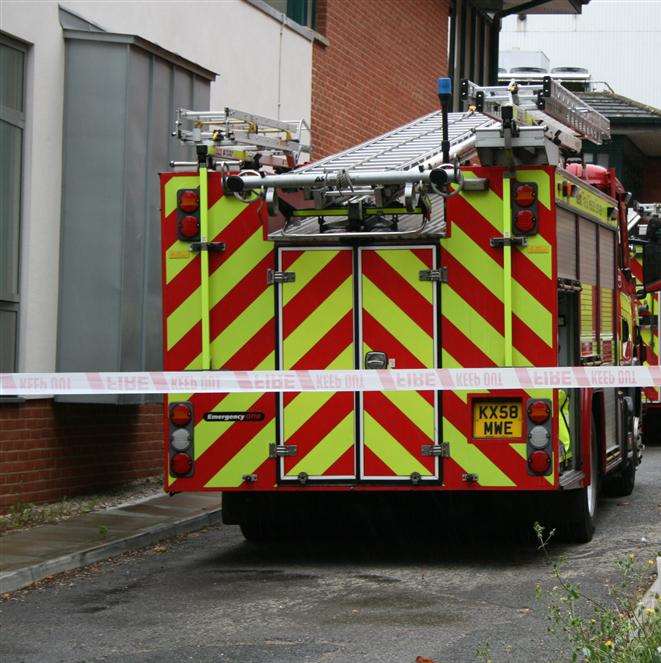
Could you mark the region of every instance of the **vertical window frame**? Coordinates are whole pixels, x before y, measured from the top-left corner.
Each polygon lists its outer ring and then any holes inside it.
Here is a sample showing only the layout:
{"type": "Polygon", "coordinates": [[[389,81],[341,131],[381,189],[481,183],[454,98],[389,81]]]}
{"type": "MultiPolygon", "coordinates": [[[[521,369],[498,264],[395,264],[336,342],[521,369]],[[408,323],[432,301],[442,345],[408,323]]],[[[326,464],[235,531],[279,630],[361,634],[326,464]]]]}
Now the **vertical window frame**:
{"type": "MultiPolygon", "coordinates": [[[[20,313],[21,269],[21,246],[23,215],[23,202],[25,193],[23,186],[25,163],[26,94],[26,66],[28,54],[28,46],[23,42],[14,38],[0,30],[0,45],[23,53],[21,77],[21,110],[8,107],[0,103],[0,121],[18,129],[20,133],[20,162],[17,175],[19,179],[18,196],[18,216],[16,226],[16,239],[18,246],[18,255],[16,265],[16,292],[8,292],[0,291],[0,312],[9,313],[15,315],[13,347],[7,352],[8,365],[0,367],[15,372],[18,366],[20,313]]],[[[0,355],[3,365],[5,359],[0,355]]]]}

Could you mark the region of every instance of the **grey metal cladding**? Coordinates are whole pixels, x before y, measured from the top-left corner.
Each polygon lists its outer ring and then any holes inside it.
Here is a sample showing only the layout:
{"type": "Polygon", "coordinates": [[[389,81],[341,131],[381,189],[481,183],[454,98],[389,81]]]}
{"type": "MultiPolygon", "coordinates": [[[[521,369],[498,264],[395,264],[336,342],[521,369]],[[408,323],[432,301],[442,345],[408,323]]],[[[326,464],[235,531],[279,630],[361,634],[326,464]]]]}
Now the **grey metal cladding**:
{"type": "MultiPolygon", "coordinates": [[[[160,192],[158,172],[168,170],[170,159],[190,160],[195,156],[170,135],[177,106],[208,110],[210,81],[214,75],[175,55],[134,36],[65,30],[66,47],[63,179],[62,192],[57,367],[59,371],[107,371],[160,370],[162,363],[161,275],[160,270],[160,192]]],[[[82,402],[131,403],[160,400],[158,396],[58,396],[59,400],[82,402]]]]}

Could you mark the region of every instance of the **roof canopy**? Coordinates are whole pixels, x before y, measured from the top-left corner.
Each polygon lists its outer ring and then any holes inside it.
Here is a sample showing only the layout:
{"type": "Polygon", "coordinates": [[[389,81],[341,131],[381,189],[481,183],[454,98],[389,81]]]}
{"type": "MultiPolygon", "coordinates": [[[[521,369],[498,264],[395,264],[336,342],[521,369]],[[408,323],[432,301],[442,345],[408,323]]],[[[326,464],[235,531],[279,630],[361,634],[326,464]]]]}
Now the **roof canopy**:
{"type": "Polygon", "coordinates": [[[590,1],[588,0],[473,0],[472,4],[487,11],[499,12],[501,15],[520,14],[576,14],[581,13],[582,7],[590,1]]]}
{"type": "Polygon", "coordinates": [[[597,92],[577,92],[576,94],[593,108],[610,120],[611,126],[611,134],[616,135],[626,135],[645,154],[652,156],[661,156],[661,110],[641,103],[626,97],[607,91],[597,92]]]}

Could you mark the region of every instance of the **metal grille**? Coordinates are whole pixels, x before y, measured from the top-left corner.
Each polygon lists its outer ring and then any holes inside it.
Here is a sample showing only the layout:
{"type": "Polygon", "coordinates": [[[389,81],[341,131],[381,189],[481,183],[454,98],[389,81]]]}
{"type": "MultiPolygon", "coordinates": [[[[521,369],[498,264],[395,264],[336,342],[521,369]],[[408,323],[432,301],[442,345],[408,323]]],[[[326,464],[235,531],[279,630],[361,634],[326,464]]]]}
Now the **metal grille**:
{"type": "MultiPolygon", "coordinates": [[[[380,170],[407,170],[441,154],[441,112],[437,111],[345,151],[328,157],[297,170],[298,173],[322,173],[326,171],[349,170],[365,171],[380,170]]],[[[480,113],[449,113],[448,118],[448,126],[451,156],[461,154],[461,147],[469,143],[477,127],[488,126],[497,124],[494,120],[480,113]]]]}

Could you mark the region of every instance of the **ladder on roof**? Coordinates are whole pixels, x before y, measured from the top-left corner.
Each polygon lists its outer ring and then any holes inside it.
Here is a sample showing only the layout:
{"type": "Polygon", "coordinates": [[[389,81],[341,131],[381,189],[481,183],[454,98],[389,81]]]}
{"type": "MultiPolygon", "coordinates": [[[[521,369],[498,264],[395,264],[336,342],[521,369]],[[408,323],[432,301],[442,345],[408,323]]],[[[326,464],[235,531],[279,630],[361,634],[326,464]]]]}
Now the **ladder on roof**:
{"type": "Polygon", "coordinates": [[[295,167],[302,154],[310,154],[310,145],[304,142],[305,135],[309,133],[309,126],[305,120],[293,121],[284,121],[266,117],[227,107],[221,111],[196,111],[178,108],[176,115],[175,128],[172,134],[183,144],[205,149],[207,154],[231,162],[241,162],[249,160],[259,154],[259,165],[295,167]]]}
{"type": "MultiPolygon", "coordinates": [[[[610,121],[584,101],[547,75],[540,83],[520,84],[513,80],[507,85],[493,86],[480,86],[467,80],[461,80],[460,97],[466,106],[501,120],[504,129],[513,121],[517,132],[527,134],[531,147],[536,146],[535,139],[541,134],[557,146],[576,152],[581,152],[581,140],[586,139],[598,145],[610,137],[610,121]]],[[[526,146],[523,139],[510,146],[526,146]]],[[[497,145],[485,144],[489,147],[497,145]]]]}
{"type": "MultiPolygon", "coordinates": [[[[417,167],[433,167],[442,163],[441,137],[442,115],[441,111],[435,111],[389,132],[339,153],[325,158],[297,170],[298,173],[324,173],[341,169],[354,172],[386,170],[407,170],[417,167]]],[[[469,158],[475,152],[474,143],[475,130],[479,127],[496,125],[494,120],[482,114],[470,111],[462,113],[448,113],[448,119],[451,159],[457,158],[461,160],[469,158]]]]}

